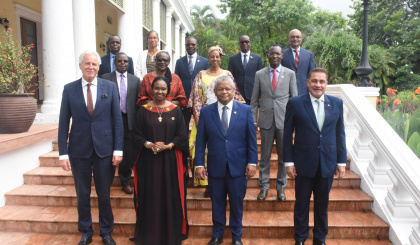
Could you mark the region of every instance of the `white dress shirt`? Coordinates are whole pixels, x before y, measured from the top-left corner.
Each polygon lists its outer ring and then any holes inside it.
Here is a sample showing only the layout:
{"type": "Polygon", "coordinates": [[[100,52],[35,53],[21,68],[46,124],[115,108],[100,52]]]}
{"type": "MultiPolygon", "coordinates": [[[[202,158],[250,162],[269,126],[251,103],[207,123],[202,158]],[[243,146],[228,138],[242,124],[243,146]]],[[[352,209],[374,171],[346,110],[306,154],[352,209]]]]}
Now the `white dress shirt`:
{"type": "MultiPolygon", "coordinates": [[[[90,88],[91,90],[93,104],[93,108],[95,108],[96,101],[97,97],[97,78],[95,77],[93,81],[92,80],[90,88]]],[[[87,95],[88,83],[82,76],[82,88],[85,101],[87,107],[87,95]]],[[[119,151],[117,150],[113,152],[114,157],[115,156],[123,156],[123,151],[119,151]]],[[[62,160],[69,159],[69,156],[67,155],[60,155],[58,160],[62,160]]]]}
{"type": "Polygon", "coordinates": [[[249,64],[250,54],[252,52],[248,51],[249,52],[245,53],[241,52],[241,56],[242,64],[244,64],[244,56],[246,53],[247,56],[247,60],[249,64]]]}
{"type": "Polygon", "coordinates": [[[194,70],[197,57],[197,52],[196,52],[192,55],[188,55],[187,53],[187,63],[189,64],[190,57],[192,57],[192,66],[193,70],[194,70]]]}
{"type": "Polygon", "coordinates": [[[297,52],[299,55],[300,58],[300,46],[296,49],[295,49],[291,47],[294,60],[295,60],[296,56],[296,54],[295,50],[297,50],[297,52]]]}
{"type": "MultiPolygon", "coordinates": [[[[118,85],[118,89],[120,97],[121,97],[121,73],[119,73],[116,69],[116,74],[118,85]]],[[[125,89],[126,95],[127,97],[127,88],[128,90],[127,85],[128,87],[127,80],[127,71],[122,74],[124,77],[125,89]]],[[[121,104],[121,99],[120,101],[120,106],[121,104]]]]}
{"type": "MultiPolygon", "coordinates": [[[[317,98],[316,98],[309,93],[311,101],[314,111],[317,120],[318,114],[317,116],[318,108],[318,102],[315,101],[319,98],[317,98]]],[[[321,101],[320,105],[325,108],[324,103],[324,94],[318,99],[322,100],[321,101]]],[[[290,166],[294,166],[294,162],[285,162],[285,166],[287,167],[290,166]]],[[[346,166],[346,163],[337,163],[338,166],[346,166]]],[[[324,114],[325,116],[325,113],[324,114]]]]}

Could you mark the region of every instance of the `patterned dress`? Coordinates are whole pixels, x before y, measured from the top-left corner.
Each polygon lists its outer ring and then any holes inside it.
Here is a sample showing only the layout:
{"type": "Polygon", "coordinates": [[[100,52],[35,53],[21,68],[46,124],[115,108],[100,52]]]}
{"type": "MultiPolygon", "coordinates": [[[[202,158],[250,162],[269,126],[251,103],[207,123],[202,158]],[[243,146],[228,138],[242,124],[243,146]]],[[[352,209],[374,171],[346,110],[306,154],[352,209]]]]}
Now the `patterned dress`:
{"type": "MultiPolygon", "coordinates": [[[[188,101],[185,94],[180,78],[175,74],[172,74],[172,78],[170,91],[166,98],[169,102],[174,100],[179,101],[178,107],[183,108],[187,105],[188,101]]],[[[147,103],[147,100],[153,100],[154,98],[151,85],[155,77],[153,73],[149,73],[144,76],[144,77],[141,83],[137,104],[139,106],[147,103]]]]}
{"type": "Polygon", "coordinates": [[[147,73],[155,72],[156,70],[156,56],[152,55],[147,55],[146,62],[147,73]]]}
{"type": "MultiPolygon", "coordinates": [[[[222,74],[218,76],[212,76],[208,74],[204,69],[196,77],[193,84],[188,105],[187,107],[192,109],[193,115],[200,115],[201,108],[207,105],[217,102],[217,98],[214,92],[214,83],[217,78],[221,76],[228,76],[234,81],[232,74],[228,70],[224,70],[222,74]]],[[[194,120],[194,124],[191,132],[189,141],[190,153],[193,159],[195,158],[195,148],[197,129],[196,125],[194,120]]],[[[245,101],[241,95],[235,83],[235,87],[234,100],[241,103],[245,103],[245,101]]],[[[203,186],[208,185],[207,179],[205,180],[194,179],[194,186],[203,186]]],[[[207,177],[207,158],[205,161],[206,175],[207,177]]],[[[207,156],[207,149],[206,154],[207,156]]],[[[194,170],[195,173],[195,167],[194,170]]]]}

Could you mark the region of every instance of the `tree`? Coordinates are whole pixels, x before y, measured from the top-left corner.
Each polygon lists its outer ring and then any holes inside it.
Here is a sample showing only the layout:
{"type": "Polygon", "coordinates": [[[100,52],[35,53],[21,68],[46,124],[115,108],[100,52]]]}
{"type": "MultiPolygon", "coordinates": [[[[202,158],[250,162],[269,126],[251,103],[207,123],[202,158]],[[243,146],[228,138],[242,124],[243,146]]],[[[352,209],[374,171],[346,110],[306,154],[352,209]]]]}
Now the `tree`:
{"type": "Polygon", "coordinates": [[[196,27],[201,27],[213,25],[216,23],[216,17],[215,17],[212,9],[211,6],[207,5],[203,6],[202,9],[199,5],[195,5],[191,7],[190,14],[192,18],[193,22],[196,27]]]}

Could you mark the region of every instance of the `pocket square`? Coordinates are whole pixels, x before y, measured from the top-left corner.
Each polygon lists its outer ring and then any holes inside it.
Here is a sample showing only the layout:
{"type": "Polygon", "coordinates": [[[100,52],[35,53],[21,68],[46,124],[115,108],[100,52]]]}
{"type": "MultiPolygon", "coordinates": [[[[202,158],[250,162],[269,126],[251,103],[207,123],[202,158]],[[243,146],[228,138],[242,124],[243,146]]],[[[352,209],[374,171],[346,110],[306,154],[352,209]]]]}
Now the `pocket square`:
{"type": "Polygon", "coordinates": [[[101,98],[108,98],[108,94],[102,94],[101,98]]]}

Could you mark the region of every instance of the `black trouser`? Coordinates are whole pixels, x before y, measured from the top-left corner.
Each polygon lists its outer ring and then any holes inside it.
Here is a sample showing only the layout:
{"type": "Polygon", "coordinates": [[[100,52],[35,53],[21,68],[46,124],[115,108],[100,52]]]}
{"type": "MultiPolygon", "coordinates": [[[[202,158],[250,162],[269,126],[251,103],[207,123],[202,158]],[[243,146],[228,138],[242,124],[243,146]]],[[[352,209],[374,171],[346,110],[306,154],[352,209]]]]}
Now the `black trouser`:
{"type": "Polygon", "coordinates": [[[128,120],[127,115],[123,113],[122,115],[124,131],[124,139],[123,158],[122,162],[119,164],[118,173],[121,183],[124,186],[128,186],[130,185],[130,181],[133,164],[134,162],[132,158],[132,139],[133,131],[130,131],[128,127],[128,120]]]}
{"type": "Polygon", "coordinates": [[[182,111],[184,118],[185,123],[187,130],[188,133],[189,131],[189,126],[192,115],[190,108],[183,108],[182,111]]]}

